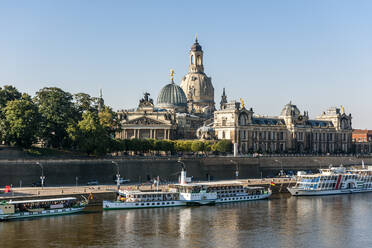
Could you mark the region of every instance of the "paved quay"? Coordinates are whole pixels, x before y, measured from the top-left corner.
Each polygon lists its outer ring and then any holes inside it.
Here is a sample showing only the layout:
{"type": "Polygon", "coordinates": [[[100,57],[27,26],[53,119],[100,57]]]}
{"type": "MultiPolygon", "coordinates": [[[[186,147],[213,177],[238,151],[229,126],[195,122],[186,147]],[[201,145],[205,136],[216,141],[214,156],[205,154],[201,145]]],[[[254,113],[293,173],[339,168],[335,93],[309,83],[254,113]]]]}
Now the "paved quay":
{"type": "MultiPolygon", "coordinates": [[[[52,197],[75,196],[80,197],[83,195],[86,197],[92,194],[97,201],[106,197],[112,198],[115,196],[117,187],[116,185],[97,185],[93,186],[72,186],[50,187],[18,187],[12,188],[11,192],[7,193],[0,193],[0,200],[19,199],[32,199],[42,197],[52,197]]],[[[286,187],[290,186],[295,184],[295,179],[289,178],[266,178],[264,179],[242,179],[234,180],[212,181],[216,183],[236,183],[238,182],[248,186],[256,186],[271,187],[274,193],[286,192],[286,187]],[[271,185],[272,181],[276,185],[271,185]]],[[[121,189],[134,190],[155,190],[157,186],[148,184],[145,185],[134,184],[130,185],[121,185],[121,189]]],[[[169,184],[163,184],[159,185],[159,190],[165,190],[169,184]]]]}

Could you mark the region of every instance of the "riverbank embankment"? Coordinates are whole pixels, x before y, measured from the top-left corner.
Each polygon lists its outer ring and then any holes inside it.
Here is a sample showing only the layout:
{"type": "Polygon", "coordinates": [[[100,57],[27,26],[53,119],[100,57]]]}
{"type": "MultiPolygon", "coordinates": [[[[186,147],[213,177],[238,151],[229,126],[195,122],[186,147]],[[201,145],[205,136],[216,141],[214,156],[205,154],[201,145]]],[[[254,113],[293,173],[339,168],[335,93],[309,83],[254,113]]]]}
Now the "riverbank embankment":
{"type": "MultiPolygon", "coordinates": [[[[177,162],[178,158],[170,157],[137,158],[127,157],[114,157],[102,159],[16,159],[0,159],[0,187],[7,185],[20,186],[25,187],[30,186],[35,182],[39,183],[41,174],[46,177],[45,182],[47,186],[58,186],[85,185],[90,181],[96,180],[101,184],[114,184],[118,169],[122,178],[129,179],[131,183],[142,183],[147,182],[159,176],[162,183],[178,181],[181,165],[177,162]]],[[[360,165],[363,160],[366,165],[372,165],[372,157],[368,157],[360,158],[348,156],[275,156],[271,157],[215,157],[193,158],[181,158],[187,169],[187,175],[191,177],[196,181],[221,180],[228,180],[236,178],[236,173],[238,170],[238,178],[244,178],[248,179],[255,178],[275,177],[281,169],[294,172],[301,170],[307,170],[316,171],[320,168],[326,168],[331,164],[335,166],[342,164],[345,166],[356,165],[360,165]]]]}

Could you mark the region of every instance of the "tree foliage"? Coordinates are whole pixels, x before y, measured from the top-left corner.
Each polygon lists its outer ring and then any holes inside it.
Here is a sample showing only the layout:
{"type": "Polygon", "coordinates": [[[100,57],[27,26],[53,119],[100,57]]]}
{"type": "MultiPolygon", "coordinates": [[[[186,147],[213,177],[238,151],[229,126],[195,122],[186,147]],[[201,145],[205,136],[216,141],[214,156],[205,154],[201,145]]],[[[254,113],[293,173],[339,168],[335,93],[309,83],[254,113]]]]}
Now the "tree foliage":
{"type": "Polygon", "coordinates": [[[49,146],[56,148],[64,147],[68,147],[71,143],[69,137],[67,133],[67,129],[69,125],[74,125],[79,120],[79,116],[72,102],[73,98],[71,94],[62,90],[62,89],[55,87],[45,87],[36,93],[34,100],[38,107],[41,115],[40,132],[40,138],[49,146]]]}
{"type": "Polygon", "coordinates": [[[0,86],[0,109],[4,109],[9,101],[17,100],[21,99],[22,95],[14,86],[9,85],[5,85],[2,89],[0,86]]]}
{"type": "Polygon", "coordinates": [[[3,136],[4,140],[8,143],[15,144],[16,146],[28,148],[34,143],[36,142],[37,138],[38,128],[40,119],[37,107],[29,98],[27,99],[13,100],[8,102],[4,110],[5,119],[4,122],[6,128],[4,129],[3,136]]]}
{"type": "Polygon", "coordinates": [[[80,120],[77,125],[70,124],[67,130],[69,136],[74,143],[74,144],[79,150],[88,154],[101,155],[105,154],[109,150],[110,144],[110,138],[105,130],[99,122],[98,117],[96,113],[87,111],[83,113],[81,122],[80,120]]]}
{"type": "Polygon", "coordinates": [[[224,153],[228,153],[232,152],[233,145],[231,141],[232,140],[228,140],[224,139],[217,142],[212,146],[212,150],[224,153]]]}
{"type": "Polygon", "coordinates": [[[191,146],[191,150],[194,152],[204,151],[204,142],[198,140],[194,140],[196,141],[193,141],[191,146]]]}
{"type": "Polygon", "coordinates": [[[82,114],[87,111],[92,112],[97,112],[97,108],[94,104],[94,98],[92,98],[89,94],[83,93],[78,93],[73,95],[73,102],[75,106],[76,110],[81,116],[82,118],[82,114]]]}

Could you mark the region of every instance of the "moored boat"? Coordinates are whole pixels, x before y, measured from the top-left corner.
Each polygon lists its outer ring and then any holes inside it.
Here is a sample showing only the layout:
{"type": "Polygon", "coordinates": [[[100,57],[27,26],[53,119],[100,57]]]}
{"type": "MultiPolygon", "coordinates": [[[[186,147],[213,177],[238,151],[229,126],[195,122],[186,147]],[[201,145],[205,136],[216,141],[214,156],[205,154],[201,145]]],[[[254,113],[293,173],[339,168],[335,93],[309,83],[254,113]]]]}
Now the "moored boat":
{"type": "Polygon", "coordinates": [[[12,201],[14,200],[0,202],[0,220],[7,220],[20,219],[40,217],[62,215],[77,213],[83,211],[83,210],[87,204],[87,201],[80,201],[74,197],[63,197],[65,198],[42,199],[30,200],[26,200],[12,201]]]}
{"type": "Polygon", "coordinates": [[[260,187],[246,187],[241,183],[237,181],[231,182],[232,181],[209,182],[191,183],[186,176],[186,172],[183,167],[181,174],[180,183],[178,184],[169,185],[168,191],[150,191],[146,192],[142,191],[119,190],[117,199],[114,201],[103,201],[103,210],[122,209],[145,208],[152,208],[179,206],[210,205],[221,203],[267,199],[271,194],[271,190],[260,187]]]}
{"type": "Polygon", "coordinates": [[[320,173],[312,174],[301,174],[297,176],[297,181],[295,186],[287,188],[291,195],[296,196],[306,196],[325,195],[346,194],[368,192],[372,192],[372,168],[370,165],[367,170],[364,167],[360,169],[352,168],[348,169],[342,166],[340,167],[331,167],[328,169],[320,169],[320,173]]]}
{"type": "Polygon", "coordinates": [[[111,201],[103,200],[103,210],[125,209],[142,208],[147,208],[168,207],[183,206],[187,204],[179,200],[179,193],[164,192],[154,191],[149,191],[145,192],[136,190],[119,190],[118,195],[116,201],[111,201]]]}
{"type": "Polygon", "coordinates": [[[234,182],[228,181],[219,181],[215,182],[206,182],[187,184],[182,185],[180,184],[170,185],[170,190],[183,193],[188,193],[197,192],[203,190],[211,194],[215,195],[213,200],[215,204],[233,202],[247,201],[256,200],[267,199],[272,193],[270,189],[266,189],[263,187],[249,187],[244,185],[238,181],[234,182]]]}

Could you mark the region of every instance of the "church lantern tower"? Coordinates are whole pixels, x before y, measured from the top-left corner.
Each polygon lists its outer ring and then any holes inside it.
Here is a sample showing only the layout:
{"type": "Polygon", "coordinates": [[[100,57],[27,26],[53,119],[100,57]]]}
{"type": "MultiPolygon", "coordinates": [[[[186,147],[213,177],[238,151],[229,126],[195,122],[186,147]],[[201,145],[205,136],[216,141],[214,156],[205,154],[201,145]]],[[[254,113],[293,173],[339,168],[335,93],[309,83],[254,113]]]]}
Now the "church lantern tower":
{"type": "Polygon", "coordinates": [[[181,83],[181,87],[185,93],[187,98],[188,106],[188,111],[208,117],[212,116],[215,109],[214,96],[214,88],[212,84],[211,78],[207,76],[204,72],[203,57],[203,51],[201,46],[199,43],[197,38],[195,38],[195,41],[190,50],[189,55],[189,69],[187,74],[182,78],[181,83]]]}

